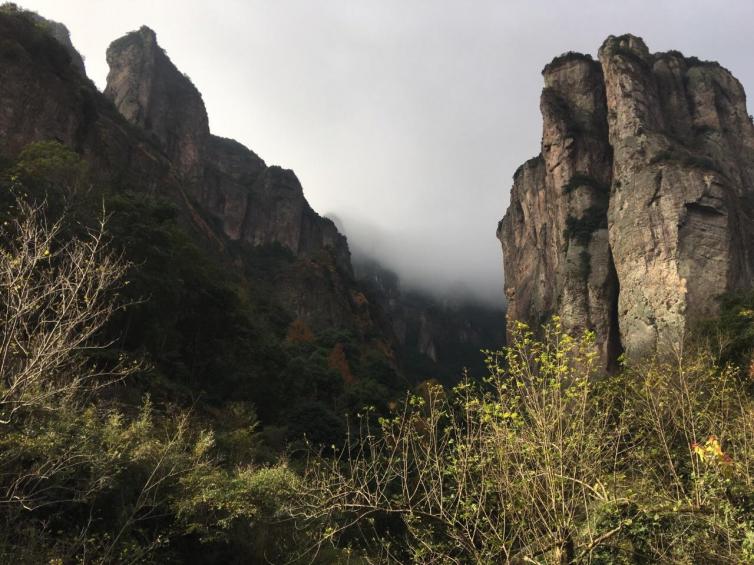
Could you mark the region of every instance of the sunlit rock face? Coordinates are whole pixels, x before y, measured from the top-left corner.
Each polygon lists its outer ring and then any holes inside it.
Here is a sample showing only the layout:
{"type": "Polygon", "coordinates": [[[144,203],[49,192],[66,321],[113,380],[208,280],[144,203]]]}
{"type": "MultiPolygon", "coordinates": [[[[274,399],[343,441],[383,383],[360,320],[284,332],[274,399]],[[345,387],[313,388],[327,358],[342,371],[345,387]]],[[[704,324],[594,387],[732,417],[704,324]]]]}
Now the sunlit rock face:
{"type": "Polygon", "coordinates": [[[573,52],[557,58],[544,69],[545,85],[541,99],[543,133],[541,154],[516,172],[509,208],[498,229],[504,256],[509,317],[535,324],[557,312],[571,329],[594,328],[604,365],[610,365],[623,347],[631,358],[678,339],[693,321],[716,314],[718,295],[754,284],[754,128],[746,109],[745,94],[739,82],[720,65],[686,57],[676,52],[651,54],[640,37],[609,37],[599,51],[599,62],[573,52]]]}
{"type": "Polygon", "coordinates": [[[612,152],[609,144],[604,79],[600,65],[587,56],[569,54],[555,60],[543,70],[545,84],[540,103],[543,121],[541,154],[524,164],[515,174],[510,207],[498,230],[505,257],[506,289],[509,319],[521,320],[536,325],[558,312],[569,328],[593,328],[599,337],[598,346],[604,363],[614,358],[619,347],[614,309],[617,296],[617,281],[609,244],[607,216],[612,169],[612,152]]]}

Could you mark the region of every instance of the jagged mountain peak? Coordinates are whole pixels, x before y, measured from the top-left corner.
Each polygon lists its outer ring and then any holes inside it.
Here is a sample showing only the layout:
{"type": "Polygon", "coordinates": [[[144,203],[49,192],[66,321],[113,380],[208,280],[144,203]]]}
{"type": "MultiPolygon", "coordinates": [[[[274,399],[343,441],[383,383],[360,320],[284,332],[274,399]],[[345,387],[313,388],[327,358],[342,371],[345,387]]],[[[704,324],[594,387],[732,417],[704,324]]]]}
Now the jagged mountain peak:
{"type": "Polygon", "coordinates": [[[144,37],[149,38],[156,41],[157,34],[156,33],[153,29],[146,25],[141,25],[138,31],[139,35],[140,34],[144,37]]]}
{"type": "Polygon", "coordinates": [[[327,245],[335,248],[341,265],[349,271],[345,239],[330,222],[318,216],[307,204],[300,182],[293,171],[279,167],[268,167],[260,157],[238,142],[215,136],[210,133],[206,109],[201,94],[188,77],[179,71],[156,42],[156,34],[144,25],[139,31],[130,33],[114,41],[107,50],[107,59],[110,66],[105,94],[127,120],[153,135],[191,188],[193,196],[222,229],[224,235],[233,240],[242,240],[257,245],[280,243],[295,253],[308,253],[327,245]]]}
{"type": "Polygon", "coordinates": [[[154,135],[183,175],[194,179],[202,175],[202,165],[210,133],[208,116],[201,94],[189,79],[178,70],[157,42],[155,31],[143,25],[138,31],[129,33],[111,43],[107,51],[107,62],[110,67],[105,95],[111,99],[120,113],[129,121],[154,135]]]}
{"type": "Polygon", "coordinates": [[[607,37],[601,46],[598,53],[604,53],[611,50],[622,49],[627,49],[632,51],[641,57],[650,58],[651,54],[647,45],[643,38],[629,33],[616,36],[612,35],[607,37]]]}
{"type": "Polygon", "coordinates": [[[0,11],[0,34],[4,39],[4,63],[0,68],[0,101],[4,110],[0,116],[0,156],[11,161],[30,143],[55,139],[85,157],[104,182],[154,194],[173,202],[196,237],[204,238],[215,252],[241,254],[233,260],[243,263],[245,255],[261,247],[283,247],[292,258],[291,268],[276,286],[277,298],[293,317],[302,319],[314,327],[355,327],[363,323],[352,299],[350,252],[345,238],[330,221],[322,218],[309,206],[298,178],[291,170],[268,166],[259,156],[238,142],[211,135],[202,95],[185,75],[178,70],[156,41],[155,33],[146,26],[113,42],[107,52],[110,70],[104,95],[76,69],[60,44],[50,38],[50,27],[37,25],[25,12],[6,9],[0,11]]]}

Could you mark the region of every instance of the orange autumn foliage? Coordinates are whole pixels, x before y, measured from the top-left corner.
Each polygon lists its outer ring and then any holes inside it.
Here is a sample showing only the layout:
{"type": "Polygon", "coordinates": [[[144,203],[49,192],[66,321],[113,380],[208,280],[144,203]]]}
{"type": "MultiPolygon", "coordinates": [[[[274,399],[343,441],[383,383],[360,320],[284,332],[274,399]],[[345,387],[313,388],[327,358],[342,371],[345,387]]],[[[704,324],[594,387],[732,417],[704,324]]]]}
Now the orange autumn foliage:
{"type": "Polygon", "coordinates": [[[314,334],[307,324],[302,319],[296,319],[289,326],[286,339],[289,343],[309,343],[315,340],[314,334]]]}
{"type": "Polygon", "coordinates": [[[347,359],[344,345],[342,343],[338,343],[332,349],[328,357],[328,367],[339,372],[346,384],[352,384],[354,381],[354,377],[352,373],[347,359]]]}

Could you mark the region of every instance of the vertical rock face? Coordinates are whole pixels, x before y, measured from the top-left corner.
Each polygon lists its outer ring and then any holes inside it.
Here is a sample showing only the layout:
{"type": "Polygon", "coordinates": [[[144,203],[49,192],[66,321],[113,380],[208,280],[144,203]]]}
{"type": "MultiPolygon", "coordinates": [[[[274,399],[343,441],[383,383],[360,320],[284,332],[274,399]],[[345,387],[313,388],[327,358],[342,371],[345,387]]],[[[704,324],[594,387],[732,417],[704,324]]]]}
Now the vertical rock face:
{"type": "Polygon", "coordinates": [[[54,139],[76,150],[92,164],[93,174],[100,174],[106,182],[148,191],[157,191],[177,205],[185,219],[211,242],[212,247],[233,256],[233,260],[243,264],[250,247],[283,246],[293,258],[289,272],[281,274],[273,289],[277,299],[288,312],[315,327],[355,327],[368,317],[355,302],[348,242],[331,221],[321,217],[307,203],[300,182],[292,171],[266,165],[258,156],[238,142],[211,135],[202,96],[185,76],[180,73],[158,45],[154,32],[145,27],[114,42],[107,53],[111,68],[104,97],[87,78],[66,45],[55,39],[62,29],[34,14],[2,5],[0,17],[0,159],[13,159],[30,143],[54,139]]]}
{"type": "Polygon", "coordinates": [[[92,162],[94,171],[105,171],[113,178],[147,188],[158,184],[172,186],[171,165],[159,149],[138,132],[128,128],[122,119],[82,71],[83,65],[80,57],[70,43],[59,39],[68,37],[64,26],[49,21],[36,14],[6,4],[0,7],[0,156],[14,157],[28,144],[43,140],[57,140],[76,150],[92,162]]]}
{"type": "Polygon", "coordinates": [[[621,285],[619,308],[621,328],[627,350],[641,352],[675,336],[689,321],[716,313],[716,297],[726,291],[752,286],[754,272],[752,219],[754,188],[754,133],[742,86],[728,71],[713,63],[703,63],[672,52],[651,56],[641,39],[630,37],[609,38],[599,52],[604,71],[609,112],[610,140],[615,152],[614,178],[609,212],[610,240],[621,285]]]}
{"type": "Polygon", "coordinates": [[[238,142],[211,135],[202,96],[188,79],[176,68],[158,44],[154,32],[145,27],[113,42],[107,56],[111,67],[104,95],[88,80],[69,40],[65,28],[14,6],[4,5],[0,7],[0,160],[13,160],[29,143],[56,140],[74,149],[91,164],[92,174],[107,185],[157,193],[175,205],[185,226],[212,252],[219,253],[229,266],[271,287],[269,292],[275,304],[317,330],[334,327],[346,328],[365,335],[374,331],[376,314],[359,302],[346,239],[329,219],[320,217],[309,205],[296,175],[290,170],[267,166],[262,159],[238,142]]]}
{"type": "Polygon", "coordinates": [[[206,111],[201,95],[188,78],[177,69],[157,43],[156,34],[149,28],[144,27],[113,42],[106,53],[110,68],[105,93],[128,121],[152,134],[167,156],[183,176],[188,194],[197,205],[201,214],[208,217],[230,240],[244,242],[254,246],[280,244],[298,255],[312,256],[326,249],[331,251],[339,267],[350,272],[350,261],[346,241],[331,222],[315,213],[306,201],[301,185],[293,172],[279,167],[269,167],[254,153],[236,141],[211,135],[206,111]]]}
{"type": "Polygon", "coordinates": [[[185,203],[190,209],[193,219],[210,238],[218,230],[222,240],[254,247],[278,245],[290,251],[296,261],[286,273],[279,274],[273,292],[291,315],[315,327],[354,327],[372,323],[370,316],[353,299],[350,255],[346,239],[329,219],[320,217],[308,204],[299,180],[293,172],[276,166],[269,166],[253,152],[236,141],[210,134],[206,110],[201,95],[188,78],[177,69],[158,44],[155,33],[150,28],[143,27],[113,42],[106,53],[110,69],[105,95],[110,98],[124,118],[151,136],[177,170],[185,203]]]}
{"type": "Polygon", "coordinates": [[[602,72],[599,64],[587,56],[569,54],[555,60],[543,70],[545,84],[540,103],[543,120],[542,146],[540,155],[526,163],[515,174],[510,207],[498,230],[505,254],[506,290],[509,318],[537,323],[557,312],[571,328],[592,328],[598,333],[600,353],[605,363],[614,357],[619,346],[613,310],[617,294],[617,284],[608,241],[607,217],[612,167],[612,154],[608,143],[607,114],[602,72]]]}
{"type": "Polygon", "coordinates": [[[535,323],[556,312],[571,326],[596,329],[604,362],[609,364],[623,345],[630,357],[642,354],[680,336],[692,321],[715,314],[718,295],[754,284],[754,131],[741,85],[728,71],[716,64],[685,57],[676,52],[651,54],[642,40],[633,36],[609,37],[599,51],[599,64],[578,53],[559,57],[544,69],[545,83],[541,104],[544,124],[541,156],[525,164],[514,177],[510,207],[498,230],[504,254],[509,317],[535,323]]]}
{"type": "Polygon", "coordinates": [[[157,43],[156,33],[146,26],[113,42],[107,50],[107,61],[110,67],[105,95],[111,98],[119,112],[129,121],[155,136],[179,171],[191,180],[201,176],[205,151],[209,136],[208,118],[201,95],[188,78],[180,73],[157,43]]]}

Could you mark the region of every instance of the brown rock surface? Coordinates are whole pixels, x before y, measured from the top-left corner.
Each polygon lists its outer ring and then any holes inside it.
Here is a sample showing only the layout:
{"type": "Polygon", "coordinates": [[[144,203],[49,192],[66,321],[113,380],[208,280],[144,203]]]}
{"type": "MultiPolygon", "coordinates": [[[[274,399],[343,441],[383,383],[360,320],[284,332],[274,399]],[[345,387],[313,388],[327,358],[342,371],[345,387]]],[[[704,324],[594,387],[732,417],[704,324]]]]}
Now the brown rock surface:
{"type": "Polygon", "coordinates": [[[84,75],[67,47],[51,36],[48,27],[38,25],[39,16],[26,12],[0,13],[0,154],[9,157],[16,155],[29,143],[45,140],[57,140],[71,147],[85,156],[96,165],[93,170],[106,170],[110,177],[122,182],[149,188],[157,184],[173,185],[171,165],[162,152],[141,131],[130,126],[84,75]]]}
{"type": "Polygon", "coordinates": [[[676,52],[651,54],[641,39],[629,35],[608,38],[599,51],[599,64],[578,53],[559,57],[544,69],[545,87],[542,95],[543,135],[541,156],[527,163],[515,176],[510,206],[498,230],[504,253],[509,318],[535,323],[555,312],[570,326],[596,329],[604,362],[613,360],[622,343],[630,357],[639,355],[678,338],[695,320],[716,314],[719,294],[752,286],[754,279],[754,127],[746,109],[745,94],[739,82],[720,65],[687,58],[676,52]]]}
{"type": "Polygon", "coordinates": [[[111,44],[107,56],[111,68],[105,93],[128,121],[152,134],[156,143],[163,149],[172,163],[176,164],[187,193],[199,216],[218,229],[227,240],[253,246],[282,245],[300,261],[287,272],[278,275],[274,290],[290,314],[319,328],[331,326],[348,327],[358,325],[359,309],[349,298],[352,273],[347,241],[330,220],[320,217],[309,205],[294,171],[268,165],[253,152],[238,142],[210,134],[206,111],[201,95],[188,78],[177,69],[159,46],[154,32],[143,26],[139,31],[130,33],[111,44]]]}
{"type": "Polygon", "coordinates": [[[155,33],[145,27],[114,42],[107,55],[112,66],[105,97],[82,72],[66,46],[54,38],[49,25],[39,25],[39,16],[18,10],[0,12],[0,158],[12,159],[29,143],[54,139],[75,149],[92,164],[91,170],[115,187],[159,193],[177,205],[184,223],[213,253],[222,253],[229,262],[243,263],[249,248],[281,245],[293,254],[289,269],[277,274],[273,290],[282,307],[316,329],[335,327],[357,328],[369,323],[362,308],[351,300],[353,282],[347,242],[331,221],[313,212],[293,171],[267,166],[262,159],[238,142],[210,135],[204,103],[197,89],[175,67],[156,42],[155,33]]]}
{"type": "Polygon", "coordinates": [[[543,120],[542,146],[540,155],[523,165],[514,176],[510,207],[498,230],[506,261],[506,292],[509,318],[537,324],[556,312],[562,316],[569,328],[593,328],[599,336],[599,349],[605,363],[614,357],[618,347],[616,325],[613,315],[617,286],[608,240],[607,213],[612,160],[607,138],[607,120],[602,72],[599,64],[586,56],[567,54],[548,65],[543,72],[545,84],[540,103],[543,120]]]}
{"type": "Polygon", "coordinates": [[[107,62],[110,67],[105,95],[111,99],[120,113],[131,123],[138,126],[156,138],[178,170],[189,179],[196,179],[202,174],[204,155],[209,136],[208,118],[201,95],[188,78],[179,72],[158,44],[155,32],[146,26],[113,42],[107,50],[107,62]]]}
{"type": "Polygon", "coordinates": [[[350,273],[349,253],[345,239],[329,220],[321,217],[313,211],[306,200],[300,183],[292,171],[273,166],[269,167],[253,152],[238,142],[210,134],[206,110],[201,95],[188,78],[177,69],[157,43],[156,34],[149,28],[144,27],[113,42],[106,53],[110,69],[105,94],[128,121],[152,134],[182,175],[188,191],[199,207],[230,241],[240,241],[256,246],[275,244],[283,245],[297,255],[313,256],[325,249],[330,249],[339,267],[350,273]]]}

